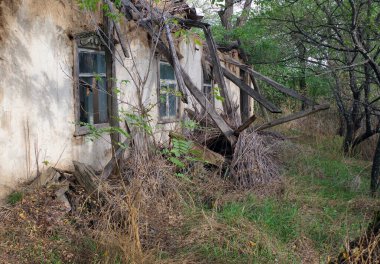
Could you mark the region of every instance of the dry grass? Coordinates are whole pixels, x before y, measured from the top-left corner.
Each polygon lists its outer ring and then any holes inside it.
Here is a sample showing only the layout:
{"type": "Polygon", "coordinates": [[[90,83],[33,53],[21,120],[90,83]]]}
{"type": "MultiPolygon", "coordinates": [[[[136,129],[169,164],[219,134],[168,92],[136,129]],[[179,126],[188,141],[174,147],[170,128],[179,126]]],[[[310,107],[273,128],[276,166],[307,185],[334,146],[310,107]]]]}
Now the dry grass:
{"type": "Polygon", "coordinates": [[[231,174],[234,181],[237,186],[243,188],[251,188],[257,186],[262,186],[272,182],[277,182],[281,181],[279,165],[275,162],[274,153],[276,147],[274,145],[266,143],[258,133],[254,132],[247,132],[245,131],[240,134],[238,141],[236,145],[231,165],[231,174]]]}

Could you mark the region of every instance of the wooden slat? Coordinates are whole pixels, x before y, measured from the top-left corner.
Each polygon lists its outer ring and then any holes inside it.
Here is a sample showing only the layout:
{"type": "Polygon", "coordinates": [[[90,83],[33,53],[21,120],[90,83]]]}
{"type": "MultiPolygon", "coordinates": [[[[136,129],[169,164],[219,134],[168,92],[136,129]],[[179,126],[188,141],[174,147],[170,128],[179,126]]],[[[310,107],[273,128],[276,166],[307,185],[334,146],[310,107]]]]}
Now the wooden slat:
{"type": "Polygon", "coordinates": [[[321,105],[315,105],[315,106],[300,112],[294,113],[289,115],[272,121],[259,126],[255,128],[256,131],[260,131],[266,129],[285,123],[304,117],[322,110],[325,110],[329,108],[329,104],[325,104],[321,105]]]}
{"type": "Polygon", "coordinates": [[[304,102],[308,105],[313,105],[317,104],[315,102],[300,94],[294,90],[284,86],[264,75],[254,70],[250,67],[247,65],[242,64],[239,62],[231,58],[227,58],[226,61],[239,67],[240,68],[245,70],[252,74],[253,76],[254,77],[267,83],[277,90],[284,94],[288,95],[304,102]]]}
{"type": "Polygon", "coordinates": [[[239,134],[240,133],[249,127],[249,126],[258,118],[254,115],[249,118],[240,126],[235,130],[235,134],[239,134]]]}
{"type": "Polygon", "coordinates": [[[253,98],[259,103],[261,104],[267,109],[273,113],[279,113],[283,112],[276,106],[271,102],[265,98],[256,91],[246,84],[232,73],[228,70],[222,67],[224,75],[225,76],[234,83],[241,89],[244,91],[253,98]]]}

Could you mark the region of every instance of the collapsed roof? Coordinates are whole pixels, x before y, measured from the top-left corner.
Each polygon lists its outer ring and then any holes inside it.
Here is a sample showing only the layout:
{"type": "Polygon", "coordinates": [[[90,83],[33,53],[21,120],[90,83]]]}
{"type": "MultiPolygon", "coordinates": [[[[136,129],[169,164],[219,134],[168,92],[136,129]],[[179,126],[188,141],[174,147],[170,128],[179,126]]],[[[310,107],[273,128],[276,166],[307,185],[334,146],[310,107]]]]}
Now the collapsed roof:
{"type": "MultiPolygon", "coordinates": [[[[235,112],[231,105],[225,81],[225,77],[231,81],[250,96],[257,102],[272,113],[282,113],[281,109],[261,94],[256,79],[263,81],[278,91],[289,96],[301,101],[310,108],[275,120],[256,128],[259,130],[265,129],[309,115],[318,111],[328,109],[330,106],[325,104],[321,105],[291,89],[284,86],[256,71],[251,66],[242,63],[232,58],[227,58],[226,62],[234,65],[247,72],[255,88],[253,88],[246,84],[227,69],[222,67],[218,53],[218,47],[215,42],[210,29],[210,25],[201,21],[202,16],[198,15],[195,9],[190,7],[182,0],[177,0],[160,1],[159,3],[152,5],[145,0],[132,1],[128,0],[121,0],[121,8],[117,11],[110,0],[105,0],[112,12],[119,12],[128,20],[133,20],[143,29],[144,29],[157,45],[157,49],[168,61],[173,66],[178,84],[179,90],[182,94],[182,101],[187,102],[188,91],[194,97],[199,104],[211,118],[231,144],[232,146],[236,143],[238,132],[232,129],[223,117],[217,113],[200,89],[198,89],[186,72],[180,65],[172,34],[173,29],[180,27],[191,28],[195,27],[203,30],[205,36],[207,47],[207,51],[205,57],[207,61],[213,67],[213,76],[220,88],[221,94],[224,98],[223,105],[224,115],[231,120],[235,120],[235,112]],[[162,27],[164,34],[158,33],[157,27],[162,27]]],[[[127,53],[125,39],[120,30],[120,26],[117,21],[113,21],[122,47],[126,55],[127,53]]],[[[225,51],[225,46],[220,48],[225,51]]]]}

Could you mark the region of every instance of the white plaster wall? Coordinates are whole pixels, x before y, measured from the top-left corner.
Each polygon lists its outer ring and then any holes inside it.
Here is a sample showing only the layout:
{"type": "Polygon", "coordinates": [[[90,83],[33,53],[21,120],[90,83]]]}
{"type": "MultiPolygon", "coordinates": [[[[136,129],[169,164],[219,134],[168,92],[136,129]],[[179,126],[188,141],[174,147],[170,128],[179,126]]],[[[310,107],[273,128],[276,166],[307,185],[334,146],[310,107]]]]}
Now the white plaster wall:
{"type": "MultiPolygon", "coordinates": [[[[120,108],[132,112],[133,108],[138,106],[137,91],[136,87],[141,86],[138,82],[138,72],[142,79],[147,78],[144,88],[143,104],[147,107],[150,105],[155,106],[150,109],[151,126],[154,128],[154,135],[156,140],[163,143],[168,141],[168,131],[176,130],[181,128],[180,122],[175,122],[163,123],[159,121],[159,117],[157,103],[158,73],[159,57],[155,56],[151,54],[151,49],[147,44],[147,40],[144,35],[138,35],[134,32],[130,32],[129,36],[131,43],[132,56],[129,58],[119,58],[116,64],[116,74],[118,81],[118,86],[121,90],[120,99],[121,103],[120,108]],[[127,79],[127,84],[123,81],[127,79]],[[151,62],[148,69],[149,61],[151,62]]],[[[202,69],[201,64],[202,48],[195,45],[192,41],[182,40],[179,44],[179,50],[183,58],[180,59],[180,64],[188,73],[193,82],[200,90],[202,86],[202,69]]],[[[180,120],[183,116],[183,111],[185,107],[193,108],[194,99],[187,104],[180,102],[180,120]]],[[[118,54],[121,52],[120,47],[118,47],[118,54]]]]}
{"type": "MultiPolygon", "coordinates": [[[[101,141],[91,142],[81,137],[73,137],[75,126],[72,66],[73,62],[73,44],[67,35],[69,24],[59,23],[56,13],[43,10],[37,17],[33,10],[33,5],[40,1],[25,0],[14,14],[7,21],[8,37],[2,40],[0,52],[0,71],[2,75],[0,85],[0,199],[21,181],[29,180],[36,175],[37,165],[41,171],[46,167],[43,162],[48,161],[50,166],[55,166],[62,169],[72,169],[72,160],[77,160],[88,163],[98,168],[105,163],[109,154],[108,145],[101,141]]],[[[45,1],[47,7],[51,1],[45,1]]]]}

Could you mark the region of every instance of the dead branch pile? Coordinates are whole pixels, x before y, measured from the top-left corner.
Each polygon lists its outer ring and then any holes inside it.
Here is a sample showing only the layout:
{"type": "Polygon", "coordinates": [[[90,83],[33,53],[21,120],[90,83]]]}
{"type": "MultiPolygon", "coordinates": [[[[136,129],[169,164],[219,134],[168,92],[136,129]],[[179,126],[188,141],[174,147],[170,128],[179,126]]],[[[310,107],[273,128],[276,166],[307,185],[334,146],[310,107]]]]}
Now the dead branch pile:
{"type": "Polygon", "coordinates": [[[243,188],[248,188],[259,185],[263,185],[280,179],[280,172],[278,166],[275,161],[273,153],[274,151],[274,146],[272,145],[265,144],[265,142],[259,134],[255,132],[248,132],[244,131],[240,135],[234,151],[233,158],[231,162],[231,176],[236,185],[243,188]]]}

